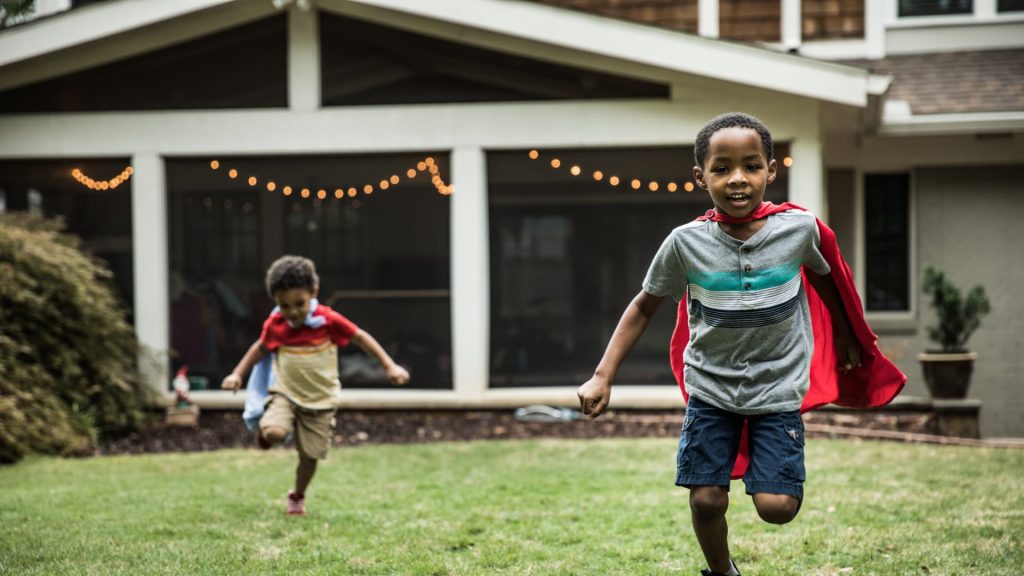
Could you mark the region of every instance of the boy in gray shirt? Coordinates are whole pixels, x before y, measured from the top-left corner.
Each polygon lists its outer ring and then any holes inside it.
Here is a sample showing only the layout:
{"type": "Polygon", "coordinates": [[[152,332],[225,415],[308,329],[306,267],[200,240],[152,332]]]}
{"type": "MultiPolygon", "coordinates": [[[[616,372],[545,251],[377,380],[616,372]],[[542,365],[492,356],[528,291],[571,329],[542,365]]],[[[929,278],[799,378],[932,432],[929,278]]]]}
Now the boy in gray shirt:
{"type": "Polygon", "coordinates": [[[801,404],[808,387],[814,341],[801,268],[831,314],[836,356],[841,373],[859,367],[861,347],[854,335],[822,252],[815,216],[762,202],[765,189],[777,176],[770,132],[762,122],[746,114],[730,113],[711,119],[696,136],[694,176],[698,185],[709,192],[715,208],[705,217],[672,230],[655,256],[639,293],[627,307],[592,378],[577,390],[583,413],[593,419],[608,406],[615,373],[665,297],[686,298],[690,336],[683,357],[686,388],[690,394],[677,457],[677,484],[690,489],[691,520],[709,568],[702,571],[703,576],[740,576],[729,554],[726,518],[729,486],[744,424],[748,424],[749,466],[743,480],[760,516],[769,523],[786,524],[797,515],[803,496],[804,466],[801,404]]]}

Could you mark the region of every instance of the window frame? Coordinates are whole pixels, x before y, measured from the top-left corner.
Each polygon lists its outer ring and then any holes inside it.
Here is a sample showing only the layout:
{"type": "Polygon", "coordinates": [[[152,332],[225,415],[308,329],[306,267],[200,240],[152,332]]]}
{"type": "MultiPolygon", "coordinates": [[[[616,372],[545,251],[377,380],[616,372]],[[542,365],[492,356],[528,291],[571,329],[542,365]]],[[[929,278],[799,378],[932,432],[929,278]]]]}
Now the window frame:
{"type": "Polygon", "coordinates": [[[891,28],[907,28],[954,25],[988,24],[998,22],[1011,22],[1024,21],[1024,11],[998,12],[998,0],[973,0],[973,9],[971,13],[965,14],[932,15],[924,16],[900,16],[899,11],[899,0],[886,0],[888,4],[887,9],[888,19],[887,26],[891,28]]]}
{"type": "Polygon", "coordinates": [[[862,296],[862,304],[867,322],[877,331],[895,331],[916,330],[919,305],[918,263],[916,210],[917,200],[916,172],[911,166],[871,169],[859,168],[855,169],[854,197],[854,216],[855,228],[854,237],[856,248],[853,265],[855,281],[858,291],[862,296]],[[906,174],[908,179],[907,199],[908,223],[908,309],[896,311],[871,311],[866,308],[866,266],[867,244],[865,207],[866,203],[866,179],[868,175],[906,174]]]}

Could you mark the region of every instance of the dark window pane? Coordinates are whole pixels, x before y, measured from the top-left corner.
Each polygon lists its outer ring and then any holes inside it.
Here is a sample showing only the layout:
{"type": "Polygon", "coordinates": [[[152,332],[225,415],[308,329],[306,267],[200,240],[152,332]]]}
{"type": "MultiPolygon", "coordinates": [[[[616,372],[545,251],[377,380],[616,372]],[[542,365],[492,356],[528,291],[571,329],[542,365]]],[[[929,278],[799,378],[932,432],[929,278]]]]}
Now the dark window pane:
{"type": "MultiPolygon", "coordinates": [[[[653,255],[671,230],[705,212],[712,205],[706,193],[682,188],[692,178],[692,148],[660,148],[652,149],[544,151],[538,160],[530,160],[527,151],[488,153],[490,206],[491,322],[491,386],[506,387],[580,384],[591,375],[625,307],[638,292],[653,255]],[[643,178],[640,191],[630,186],[632,178],[643,178]],[[557,157],[561,161],[560,170],[551,169],[550,160],[557,157]],[[621,178],[618,187],[608,184],[610,176],[621,178]],[[582,171],[574,177],[568,169],[577,164],[582,171]],[[658,181],[658,191],[650,191],[650,180],[658,181]],[[668,192],[668,183],[676,183],[677,192],[668,192]],[[593,177],[595,169],[602,172],[600,182],[593,177]]],[[[667,352],[676,317],[676,303],[667,299],[621,368],[616,380],[623,384],[674,384],[667,352]]],[[[786,200],[787,170],[780,166],[780,178],[769,189],[768,199],[777,202],[786,200]]],[[[778,157],[786,155],[786,144],[775,146],[778,157]]]]}
{"type": "MultiPolygon", "coordinates": [[[[441,178],[448,182],[446,155],[424,153],[413,155],[218,159],[218,169],[211,169],[210,159],[169,161],[168,168],[172,286],[172,346],[177,364],[190,364],[190,372],[217,384],[259,335],[261,326],[274,304],[265,291],[264,275],[271,262],[283,254],[300,254],[314,260],[320,279],[319,300],[344,314],[374,336],[397,361],[410,369],[416,388],[451,388],[448,198],[439,194],[429,180],[429,172],[416,170],[417,163],[432,156],[441,178]],[[369,196],[361,190],[371,182],[375,191],[369,196]],[[350,187],[360,190],[356,196],[348,196],[350,187]],[[381,189],[380,180],[388,180],[388,190],[381,189]],[[230,169],[238,170],[235,179],[227,176],[230,169]],[[409,169],[415,169],[416,178],[408,178],[409,169]],[[400,184],[390,185],[394,176],[400,184]]],[[[344,387],[390,387],[379,365],[357,347],[341,349],[340,372],[344,387]]]]}
{"type": "Polygon", "coordinates": [[[973,11],[973,0],[899,0],[899,17],[957,14],[971,14],[973,11]]]}
{"type": "Polygon", "coordinates": [[[96,160],[84,159],[80,160],[32,160],[0,161],[0,194],[5,211],[37,211],[47,217],[61,216],[67,225],[67,232],[81,238],[83,250],[103,260],[114,274],[114,286],[129,313],[128,321],[133,322],[133,276],[131,194],[132,181],[130,177],[111,188],[109,182],[120,176],[130,164],[128,159],[108,159],[96,160]],[[72,175],[76,169],[82,178],[91,178],[95,181],[107,181],[106,189],[91,189],[72,175]]]}
{"type": "Polygon", "coordinates": [[[1024,11],[1024,0],[998,0],[997,7],[997,12],[1011,12],[1024,11]]]}
{"type": "Polygon", "coordinates": [[[279,16],[236,27],[229,30],[63,76],[0,92],[0,109],[7,113],[234,108],[287,107],[286,62],[287,50],[285,17],[279,16]]]}
{"type": "Polygon", "coordinates": [[[909,174],[886,174],[881,175],[869,175],[865,177],[866,309],[873,311],[909,311],[909,174]]]}
{"type": "Polygon", "coordinates": [[[320,21],[322,88],[322,103],[326,106],[383,104],[612,98],[668,98],[667,86],[539,61],[474,47],[321,12],[320,21]]]}

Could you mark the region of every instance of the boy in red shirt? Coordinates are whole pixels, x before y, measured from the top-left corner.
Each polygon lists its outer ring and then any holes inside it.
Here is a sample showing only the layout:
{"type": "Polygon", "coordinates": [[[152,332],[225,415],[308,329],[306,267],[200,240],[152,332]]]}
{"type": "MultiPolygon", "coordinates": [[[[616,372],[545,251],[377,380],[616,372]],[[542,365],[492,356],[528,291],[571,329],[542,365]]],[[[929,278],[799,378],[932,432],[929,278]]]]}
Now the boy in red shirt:
{"type": "Polygon", "coordinates": [[[274,354],[274,383],[270,388],[265,412],[259,422],[258,440],[262,448],[281,443],[293,432],[299,457],[294,488],[288,492],[287,513],[291,515],[305,515],[304,493],[316,470],[317,462],[327,457],[335,413],[340,397],[337,357],[337,347],[355,343],[384,366],[388,378],[393,384],[404,385],[409,381],[409,373],[394,361],[373,337],[336,311],[315,301],[320,283],[312,260],[297,256],[282,256],[267,270],[266,287],[278,306],[266,320],[260,337],[249,349],[232,372],[222,382],[221,388],[236,391],[242,386],[242,377],[269,352],[274,354]]]}

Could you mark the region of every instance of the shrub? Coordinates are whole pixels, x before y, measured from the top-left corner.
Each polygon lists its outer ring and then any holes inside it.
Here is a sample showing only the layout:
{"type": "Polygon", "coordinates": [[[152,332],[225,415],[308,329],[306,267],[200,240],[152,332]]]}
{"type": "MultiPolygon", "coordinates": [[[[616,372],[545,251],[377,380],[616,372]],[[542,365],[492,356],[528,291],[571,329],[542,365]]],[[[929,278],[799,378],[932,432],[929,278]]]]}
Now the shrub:
{"type": "Polygon", "coordinates": [[[953,284],[941,270],[929,266],[924,270],[923,291],[931,297],[931,305],[937,315],[938,325],[928,327],[928,337],[939,345],[942,353],[952,353],[965,352],[967,340],[980,325],[982,317],[990,312],[990,302],[982,286],[974,286],[964,299],[960,289],[953,284]]]}
{"type": "Polygon", "coordinates": [[[139,347],[132,327],[126,321],[125,309],[112,286],[112,274],[102,263],[80,251],[78,239],[62,233],[63,221],[18,214],[0,215],[0,463],[15,462],[27,453],[74,455],[89,453],[99,437],[135,430],[143,422],[148,395],[135,369],[139,347]]]}

